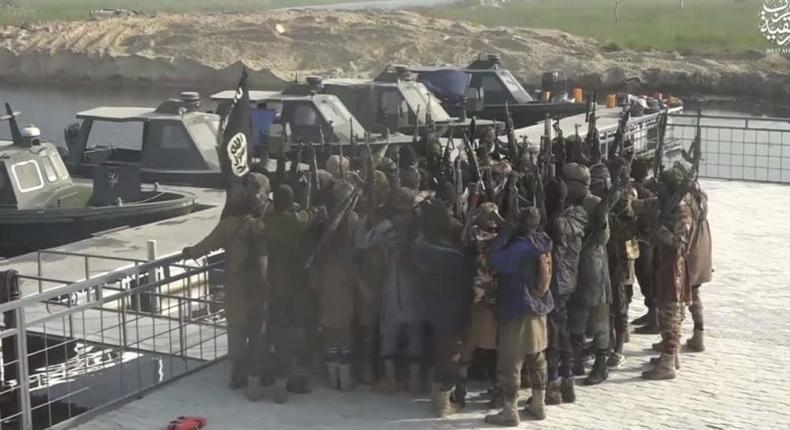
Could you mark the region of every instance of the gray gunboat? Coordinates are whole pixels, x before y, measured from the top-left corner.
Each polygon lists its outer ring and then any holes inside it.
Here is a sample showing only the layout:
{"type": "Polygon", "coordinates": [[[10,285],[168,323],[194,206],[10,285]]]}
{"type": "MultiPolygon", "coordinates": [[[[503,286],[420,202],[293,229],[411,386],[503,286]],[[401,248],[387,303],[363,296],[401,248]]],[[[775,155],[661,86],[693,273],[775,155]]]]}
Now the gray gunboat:
{"type": "Polygon", "coordinates": [[[106,162],[119,162],[140,164],[142,182],[220,188],[224,177],[220,170],[217,149],[217,135],[220,117],[216,114],[199,111],[199,94],[192,92],[183,92],[180,99],[170,99],[155,108],[145,107],[100,107],[77,113],[80,123],[69,126],[65,132],[68,150],[64,157],[68,169],[74,176],[93,177],[94,168],[106,162]]]}
{"type": "Polygon", "coordinates": [[[196,197],[190,193],[155,188],[149,191],[141,190],[139,166],[131,164],[107,163],[95,166],[93,184],[74,183],[55,145],[40,140],[38,129],[31,125],[20,130],[16,121],[17,114],[6,104],[7,115],[0,118],[10,124],[12,140],[0,140],[0,256],[9,256],[64,244],[83,239],[95,233],[125,226],[134,226],[189,213],[195,207],[196,197]]]}

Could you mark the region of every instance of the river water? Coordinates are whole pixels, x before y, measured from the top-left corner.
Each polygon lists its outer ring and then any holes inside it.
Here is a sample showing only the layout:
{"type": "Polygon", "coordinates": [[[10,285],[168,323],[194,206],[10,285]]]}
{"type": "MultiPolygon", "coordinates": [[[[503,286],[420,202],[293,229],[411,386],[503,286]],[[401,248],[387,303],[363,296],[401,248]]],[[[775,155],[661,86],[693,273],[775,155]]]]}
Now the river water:
{"type": "MultiPolygon", "coordinates": [[[[703,151],[706,155],[701,168],[701,175],[715,178],[790,183],[790,122],[760,120],[761,114],[777,115],[783,112],[766,108],[757,108],[752,104],[718,104],[703,104],[703,114],[749,117],[748,125],[743,119],[705,119],[703,131],[703,151]]],[[[22,113],[19,121],[21,125],[34,124],[41,129],[43,139],[61,146],[65,145],[63,131],[66,126],[76,122],[76,112],[100,106],[126,106],[155,107],[166,98],[178,97],[180,91],[189,91],[195,88],[170,88],[99,86],[71,86],[67,87],[0,84],[0,102],[9,102],[14,110],[22,113]]],[[[689,118],[675,120],[679,124],[686,124],[675,128],[676,137],[688,146],[695,135],[694,120],[689,118]]],[[[125,135],[121,129],[119,135],[114,136],[113,144],[118,147],[133,147],[140,145],[131,138],[139,135],[139,129],[125,135]]],[[[7,125],[1,124],[0,129],[0,138],[8,138],[7,125]]],[[[224,88],[200,90],[204,98],[213,92],[224,88]]],[[[696,105],[687,109],[687,113],[696,112],[696,105]]],[[[213,104],[209,102],[204,108],[212,108],[213,104]]]]}

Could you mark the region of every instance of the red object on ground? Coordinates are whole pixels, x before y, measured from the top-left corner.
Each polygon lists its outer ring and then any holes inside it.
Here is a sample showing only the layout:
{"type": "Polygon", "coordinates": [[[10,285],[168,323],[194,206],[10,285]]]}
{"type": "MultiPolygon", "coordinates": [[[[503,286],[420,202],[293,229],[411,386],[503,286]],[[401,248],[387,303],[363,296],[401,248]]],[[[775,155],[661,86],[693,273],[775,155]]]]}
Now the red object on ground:
{"type": "Polygon", "coordinates": [[[207,424],[207,419],[200,417],[182,417],[177,418],[169,423],[166,430],[196,430],[203,429],[207,424]]]}

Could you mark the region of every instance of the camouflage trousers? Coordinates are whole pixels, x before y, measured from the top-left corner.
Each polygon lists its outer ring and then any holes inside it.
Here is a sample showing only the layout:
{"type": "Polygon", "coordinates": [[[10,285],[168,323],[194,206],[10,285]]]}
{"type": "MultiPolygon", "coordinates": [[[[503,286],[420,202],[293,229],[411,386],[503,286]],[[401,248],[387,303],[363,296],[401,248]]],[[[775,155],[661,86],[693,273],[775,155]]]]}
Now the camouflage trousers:
{"type": "Polygon", "coordinates": [[[547,365],[544,354],[547,345],[546,334],[546,316],[528,315],[513,321],[500,322],[498,328],[497,351],[497,381],[505,396],[516,396],[521,385],[521,379],[522,367],[526,369],[532,388],[545,389],[547,377],[547,365]]]}
{"type": "Polygon", "coordinates": [[[703,315],[703,306],[700,295],[700,285],[693,285],[692,288],[692,302],[689,306],[689,310],[693,321],[695,330],[704,330],[703,315]]]}
{"type": "Polygon", "coordinates": [[[674,354],[678,352],[680,346],[681,328],[684,312],[682,303],[674,302],[667,302],[659,304],[659,322],[663,343],[664,353],[669,354],[674,354]]]}

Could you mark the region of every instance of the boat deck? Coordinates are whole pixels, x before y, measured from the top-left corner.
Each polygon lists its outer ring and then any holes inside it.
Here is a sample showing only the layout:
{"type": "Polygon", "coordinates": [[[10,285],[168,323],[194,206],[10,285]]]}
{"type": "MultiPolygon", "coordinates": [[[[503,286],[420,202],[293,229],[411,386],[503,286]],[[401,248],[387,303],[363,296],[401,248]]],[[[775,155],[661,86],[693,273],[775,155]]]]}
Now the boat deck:
{"type": "MultiPolygon", "coordinates": [[[[199,240],[215,227],[224,203],[224,190],[169,186],[162,188],[190,192],[198,197],[199,211],[186,215],[132,228],[122,228],[99,234],[81,241],[47,250],[27,254],[0,261],[0,270],[14,269],[23,276],[20,280],[20,293],[23,297],[132,266],[135,260],[147,260],[147,241],[155,240],[158,258],[180,252],[184,247],[199,240]],[[51,280],[42,282],[24,276],[43,278],[51,280]]],[[[219,340],[222,344],[204,348],[201,342],[207,331],[216,330],[211,324],[185,324],[180,332],[173,328],[179,326],[176,315],[164,316],[140,315],[129,323],[130,327],[121,340],[120,331],[111,329],[118,324],[119,311],[115,309],[91,309],[72,315],[67,324],[60,320],[43,324],[32,324],[27,327],[30,333],[67,338],[78,332],[77,338],[108,346],[126,345],[142,351],[159,352],[168,351],[185,353],[189,357],[212,360],[225,354],[224,336],[219,340]]],[[[25,320],[30,324],[48,316],[62,305],[43,303],[26,309],[25,320]]]]}
{"type": "MultiPolygon", "coordinates": [[[[597,109],[597,125],[599,132],[602,136],[615,132],[619,124],[622,108],[608,108],[600,106],[597,109]]],[[[586,114],[579,114],[560,119],[559,124],[564,136],[573,136],[577,131],[577,126],[580,137],[585,138],[588,130],[588,125],[586,121],[586,114]]],[[[544,133],[544,124],[540,123],[531,126],[515,130],[516,139],[520,142],[525,138],[534,146],[538,146],[544,133]]],[[[659,114],[648,114],[638,117],[632,117],[628,123],[631,128],[638,128],[642,124],[646,124],[656,120],[659,114]]],[[[682,107],[669,108],[669,114],[682,112],[682,107]]]]}

